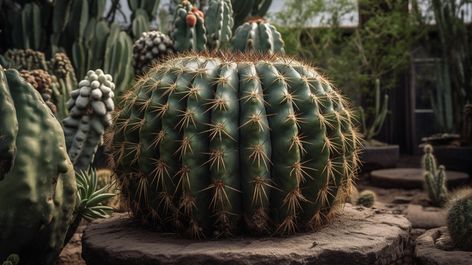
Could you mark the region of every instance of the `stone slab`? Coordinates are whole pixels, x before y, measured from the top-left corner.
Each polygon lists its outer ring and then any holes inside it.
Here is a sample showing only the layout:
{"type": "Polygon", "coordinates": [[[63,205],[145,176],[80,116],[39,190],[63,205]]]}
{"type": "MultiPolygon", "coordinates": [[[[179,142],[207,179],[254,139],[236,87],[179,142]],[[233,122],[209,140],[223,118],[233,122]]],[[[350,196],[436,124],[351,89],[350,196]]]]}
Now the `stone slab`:
{"type": "Polygon", "coordinates": [[[88,265],[172,264],[177,265],[189,264],[196,265],[210,264],[214,265],[273,264],[281,265],[290,264],[328,264],[332,265],[361,264],[367,265],[372,264],[386,265],[411,263],[412,256],[410,234],[411,226],[409,221],[401,215],[395,215],[388,213],[384,210],[376,210],[353,206],[347,204],[343,213],[331,224],[324,227],[317,232],[303,233],[288,237],[257,238],[241,237],[223,240],[201,241],[182,239],[146,230],[136,225],[134,221],[123,215],[88,226],[83,236],[83,257],[88,265]]]}
{"type": "Polygon", "coordinates": [[[442,208],[432,207],[424,207],[420,205],[413,204],[409,204],[405,212],[406,218],[412,223],[412,227],[415,228],[429,229],[444,226],[446,225],[447,213],[446,209],[442,208]]]}
{"type": "Polygon", "coordinates": [[[415,261],[417,265],[472,265],[472,252],[461,251],[454,249],[446,227],[442,227],[440,228],[432,229],[427,231],[416,239],[415,257],[415,261]]]}
{"type": "MultiPolygon", "coordinates": [[[[370,174],[371,180],[371,185],[384,188],[390,188],[413,189],[423,188],[423,183],[424,179],[423,174],[423,170],[419,168],[396,168],[392,169],[385,169],[372,171],[370,174]]],[[[459,186],[467,183],[470,176],[466,173],[446,170],[447,178],[447,186],[450,188],[459,186]]]]}

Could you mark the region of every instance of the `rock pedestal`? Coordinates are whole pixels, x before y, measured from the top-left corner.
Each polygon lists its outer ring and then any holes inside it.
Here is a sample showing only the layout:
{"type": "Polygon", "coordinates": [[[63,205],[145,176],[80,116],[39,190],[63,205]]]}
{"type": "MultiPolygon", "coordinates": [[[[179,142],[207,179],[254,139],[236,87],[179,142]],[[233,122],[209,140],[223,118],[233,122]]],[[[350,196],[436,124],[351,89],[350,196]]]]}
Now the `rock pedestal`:
{"type": "Polygon", "coordinates": [[[446,227],[442,227],[440,228],[432,229],[427,231],[416,239],[415,260],[418,265],[472,265],[472,252],[460,251],[454,247],[446,227]]]}
{"type": "Polygon", "coordinates": [[[176,238],[171,235],[151,232],[140,227],[131,219],[123,215],[104,221],[90,225],[86,230],[83,236],[83,257],[88,265],[168,264],[179,265],[190,264],[194,265],[207,264],[217,265],[262,264],[319,264],[341,265],[352,264],[377,264],[381,265],[400,264],[411,264],[411,256],[410,224],[408,220],[402,216],[389,214],[381,210],[375,210],[352,206],[347,204],[342,214],[331,224],[316,232],[308,233],[302,233],[288,237],[257,238],[241,237],[223,240],[199,241],[176,238]]]}

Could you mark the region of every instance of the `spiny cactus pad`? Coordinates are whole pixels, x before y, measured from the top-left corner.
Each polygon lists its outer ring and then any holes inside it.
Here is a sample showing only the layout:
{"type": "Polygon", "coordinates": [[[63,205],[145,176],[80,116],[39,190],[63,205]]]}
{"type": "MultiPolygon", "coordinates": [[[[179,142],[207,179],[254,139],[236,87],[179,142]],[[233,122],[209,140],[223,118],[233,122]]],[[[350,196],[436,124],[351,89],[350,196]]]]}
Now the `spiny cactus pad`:
{"type": "Polygon", "coordinates": [[[468,251],[472,251],[472,192],[470,192],[462,198],[457,200],[448,211],[447,224],[449,232],[456,246],[463,250],[468,251]]]}
{"type": "Polygon", "coordinates": [[[243,228],[253,234],[291,234],[298,230],[314,229],[334,215],[333,208],[343,202],[350,188],[357,166],[358,136],[352,126],[351,113],[341,95],[311,67],[290,59],[245,55],[187,55],[170,60],[152,69],[140,80],[126,97],[122,110],[117,114],[112,143],[113,154],[116,162],[115,170],[122,185],[122,192],[126,197],[135,216],[158,229],[165,231],[176,230],[190,237],[216,237],[242,233],[243,228]]]}
{"type": "Polygon", "coordinates": [[[115,85],[112,81],[112,76],[103,72],[101,69],[88,71],[86,77],[78,83],[78,88],[71,93],[71,99],[66,103],[69,110],[69,117],[63,120],[64,132],[69,156],[73,163],[76,170],[87,170],[93,161],[95,153],[98,147],[103,141],[103,136],[106,128],[110,127],[112,120],[111,112],[114,110],[114,93],[115,85]]]}
{"type": "Polygon", "coordinates": [[[16,70],[3,70],[0,66],[0,232],[0,260],[4,260],[9,253],[16,253],[21,256],[22,264],[29,265],[41,264],[45,265],[54,264],[57,257],[63,246],[66,231],[71,221],[76,197],[76,187],[73,167],[67,155],[63,132],[60,124],[43,102],[39,93],[21,77],[16,70]]]}
{"type": "Polygon", "coordinates": [[[247,21],[243,24],[237,28],[233,37],[232,42],[232,48],[237,51],[255,51],[255,52],[272,54],[276,53],[281,54],[285,54],[284,47],[284,42],[280,34],[275,27],[263,19],[258,18],[247,21]]]}
{"type": "Polygon", "coordinates": [[[133,48],[133,60],[135,72],[137,75],[141,75],[155,62],[160,60],[173,53],[174,53],[173,43],[169,36],[165,34],[158,31],[151,31],[149,32],[144,32],[140,38],[134,43],[133,48]]]}

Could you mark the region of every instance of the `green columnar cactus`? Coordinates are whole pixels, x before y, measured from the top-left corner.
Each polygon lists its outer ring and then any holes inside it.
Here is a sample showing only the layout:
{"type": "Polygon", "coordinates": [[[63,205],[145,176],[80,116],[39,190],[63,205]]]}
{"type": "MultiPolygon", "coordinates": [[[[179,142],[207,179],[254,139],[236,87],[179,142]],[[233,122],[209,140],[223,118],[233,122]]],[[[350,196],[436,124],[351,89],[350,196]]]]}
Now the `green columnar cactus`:
{"type": "Polygon", "coordinates": [[[243,52],[246,51],[253,51],[263,53],[273,54],[275,53],[284,54],[284,42],[280,34],[273,25],[270,24],[263,19],[258,18],[245,22],[245,23],[237,28],[233,37],[232,42],[232,47],[234,50],[243,52]]]}
{"type": "Polygon", "coordinates": [[[447,200],[448,192],[446,186],[446,178],[445,167],[441,164],[438,169],[436,159],[433,154],[433,147],[427,143],[424,148],[424,154],[422,158],[422,164],[424,173],[425,183],[425,187],[428,193],[429,198],[432,204],[436,206],[442,206],[447,200]]]}
{"type": "Polygon", "coordinates": [[[162,33],[158,31],[152,31],[148,32],[144,32],[140,38],[134,43],[133,48],[133,63],[136,76],[137,75],[143,75],[152,64],[161,60],[167,56],[174,53],[173,43],[171,39],[167,35],[162,33]]]}
{"type": "Polygon", "coordinates": [[[26,49],[30,49],[39,50],[41,47],[42,39],[45,35],[44,29],[42,27],[43,23],[42,18],[41,9],[38,3],[33,2],[29,3],[26,3],[22,8],[20,13],[10,18],[15,23],[12,23],[13,28],[11,38],[14,47],[26,49]]]}
{"type": "Polygon", "coordinates": [[[229,42],[232,36],[232,30],[234,22],[233,17],[233,12],[231,2],[230,0],[211,0],[208,8],[205,14],[205,24],[208,43],[209,48],[213,50],[217,50],[224,46],[225,44],[229,42]]]}
{"type": "Polygon", "coordinates": [[[122,186],[122,191],[134,215],[143,221],[165,231],[176,230],[190,237],[213,236],[224,236],[241,233],[239,225],[243,221],[246,230],[253,234],[291,234],[298,230],[313,230],[333,216],[333,209],[345,199],[350,188],[357,166],[359,139],[351,121],[352,114],[343,98],[313,68],[290,59],[249,55],[222,54],[217,56],[183,56],[155,66],[135,86],[125,98],[123,109],[118,112],[110,146],[116,162],[115,170],[122,186]]]}
{"type": "Polygon", "coordinates": [[[39,69],[37,70],[30,70],[32,71],[22,70],[20,71],[20,75],[40,93],[44,101],[54,114],[55,114],[57,110],[55,104],[51,101],[52,93],[52,80],[50,75],[44,70],[39,69]]]}
{"type": "Polygon", "coordinates": [[[378,78],[375,82],[375,109],[374,118],[371,124],[367,124],[367,121],[364,109],[363,107],[359,107],[359,118],[361,122],[362,127],[361,128],[362,137],[366,142],[368,144],[372,142],[374,136],[376,136],[381,130],[388,112],[388,107],[389,95],[385,94],[383,98],[383,103],[382,103],[380,87],[380,81],[378,78]]]}
{"type": "Polygon", "coordinates": [[[114,85],[111,75],[105,73],[100,69],[93,71],[89,71],[84,79],[79,82],[78,88],[71,93],[71,99],[66,103],[69,111],[69,117],[63,120],[64,132],[69,156],[77,171],[81,170],[83,171],[88,170],[90,165],[93,161],[95,153],[98,147],[102,142],[105,129],[111,125],[112,120],[111,113],[114,109],[114,85]]]}
{"type": "Polygon", "coordinates": [[[472,251],[472,192],[470,192],[462,198],[457,200],[448,211],[447,222],[448,229],[451,236],[456,246],[463,250],[468,251],[472,251]]]}
{"type": "Polygon", "coordinates": [[[192,51],[204,51],[207,47],[206,29],[204,23],[204,16],[202,12],[195,7],[188,1],[184,0],[177,7],[174,17],[173,28],[171,34],[171,36],[174,41],[174,47],[177,52],[192,51]]]}
{"type": "Polygon", "coordinates": [[[65,234],[71,220],[76,197],[76,187],[73,167],[67,155],[63,133],[60,124],[51,114],[49,109],[43,102],[39,93],[21,77],[16,70],[4,70],[0,67],[0,223],[0,260],[5,260],[7,253],[18,253],[22,258],[22,264],[29,265],[53,265],[63,246],[65,234]]]}
{"type": "Polygon", "coordinates": [[[357,197],[355,203],[357,205],[361,205],[365,207],[371,207],[374,205],[376,198],[376,193],[370,190],[365,190],[361,192],[360,192],[357,197]]]}
{"type": "Polygon", "coordinates": [[[56,53],[53,57],[48,63],[48,70],[51,75],[53,85],[52,86],[52,101],[57,108],[56,116],[60,120],[64,119],[68,113],[66,103],[70,97],[70,93],[75,89],[77,85],[77,81],[75,76],[74,69],[69,59],[65,53],[56,53]]]}
{"type": "Polygon", "coordinates": [[[245,22],[246,18],[251,17],[264,17],[269,9],[271,4],[272,4],[272,0],[232,0],[232,3],[234,11],[235,23],[235,27],[239,26],[245,22]]]}

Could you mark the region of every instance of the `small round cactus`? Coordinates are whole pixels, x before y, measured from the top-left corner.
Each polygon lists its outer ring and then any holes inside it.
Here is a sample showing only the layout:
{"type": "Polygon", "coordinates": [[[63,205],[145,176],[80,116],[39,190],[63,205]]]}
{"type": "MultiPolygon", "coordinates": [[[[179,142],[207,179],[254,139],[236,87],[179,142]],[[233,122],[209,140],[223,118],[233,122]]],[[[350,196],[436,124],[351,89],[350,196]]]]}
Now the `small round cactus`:
{"type": "Polygon", "coordinates": [[[115,85],[112,81],[112,76],[104,73],[101,69],[88,71],[86,77],[78,83],[78,88],[71,92],[71,98],[67,103],[67,107],[70,115],[63,120],[63,124],[69,156],[76,170],[87,170],[92,162],[96,151],[98,147],[102,142],[105,131],[112,123],[112,118],[111,114],[114,109],[114,91],[115,85]]]}
{"type": "Polygon", "coordinates": [[[133,48],[133,62],[136,75],[142,75],[155,62],[160,60],[173,53],[174,53],[173,43],[169,36],[165,34],[158,31],[152,31],[148,32],[144,32],[140,38],[134,43],[133,48]]]}
{"type": "Polygon", "coordinates": [[[371,207],[374,205],[376,198],[376,193],[370,190],[365,190],[361,192],[360,192],[357,197],[354,204],[359,205],[366,207],[371,207]]]}
{"type": "Polygon", "coordinates": [[[313,68],[292,59],[250,54],[220,54],[216,55],[184,55],[157,65],[138,81],[125,97],[123,108],[118,112],[110,144],[116,164],[114,169],[122,186],[122,191],[134,216],[143,222],[163,231],[177,231],[188,237],[223,237],[247,232],[253,234],[291,234],[301,230],[314,230],[333,217],[337,208],[348,196],[357,167],[359,139],[352,121],[352,114],[345,99],[313,68]]]}
{"type": "Polygon", "coordinates": [[[462,198],[454,202],[448,212],[447,221],[447,226],[451,237],[457,247],[463,250],[468,251],[472,251],[472,192],[470,192],[462,198]]]}

